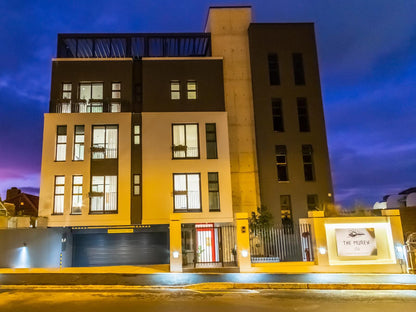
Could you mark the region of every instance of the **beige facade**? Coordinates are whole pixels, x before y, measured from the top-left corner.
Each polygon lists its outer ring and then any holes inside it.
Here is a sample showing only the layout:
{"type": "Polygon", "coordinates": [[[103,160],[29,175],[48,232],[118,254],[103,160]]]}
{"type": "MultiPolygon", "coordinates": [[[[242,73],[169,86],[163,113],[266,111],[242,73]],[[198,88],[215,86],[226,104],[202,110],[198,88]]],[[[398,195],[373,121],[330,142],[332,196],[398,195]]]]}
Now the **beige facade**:
{"type": "Polygon", "coordinates": [[[131,173],[131,113],[84,113],[58,114],[50,113],[44,115],[44,127],[39,210],[39,216],[48,217],[48,227],[77,226],[130,225],[131,173]],[[118,125],[118,177],[117,181],[118,193],[117,214],[90,214],[90,201],[89,197],[91,181],[91,159],[92,125],[118,125]],[[73,175],[83,175],[82,204],[81,214],[71,214],[72,186],[72,179],[73,175]],[[64,203],[64,211],[62,215],[53,215],[54,199],[54,190],[55,176],[65,176],[64,203]],[[84,161],[73,161],[74,147],[74,131],[75,125],[85,125],[84,161]],[[67,125],[66,161],[55,161],[56,151],[57,125],[67,125]]]}
{"type": "Polygon", "coordinates": [[[200,173],[201,212],[191,212],[177,213],[181,218],[183,223],[204,223],[233,222],[231,191],[230,162],[228,138],[227,113],[223,112],[164,112],[162,113],[142,113],[142,125],[143,129],[142,140],[142,174],[143,186],[142,190],[143,198],[143,224],[164,224],[169,223],[170,214],[174,212],[173,183],[173,173],[200,173]],[[199,132],[199,159],[172,159],[172,124],[188,124],[198,124],[199,132]],[[209,212],[208,185],[208,172],[218,172],[219,182],[220,212],[209,212]],[[205,127],[206,123],[216,123],[218,159],[207,159],[205,127]]]}

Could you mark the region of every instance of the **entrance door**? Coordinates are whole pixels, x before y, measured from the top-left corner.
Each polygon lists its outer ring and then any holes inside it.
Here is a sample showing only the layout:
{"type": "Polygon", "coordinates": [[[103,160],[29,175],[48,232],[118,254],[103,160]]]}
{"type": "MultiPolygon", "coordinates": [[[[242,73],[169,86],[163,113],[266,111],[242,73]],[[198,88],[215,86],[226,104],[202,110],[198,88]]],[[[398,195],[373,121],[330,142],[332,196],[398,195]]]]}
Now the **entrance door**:
{"type": "Polygon", "coordinates": [[[212,227],[196,227],[197,235],[197,262],[216,262],[216,254],[215,233],[215,229],[212,227]]]}

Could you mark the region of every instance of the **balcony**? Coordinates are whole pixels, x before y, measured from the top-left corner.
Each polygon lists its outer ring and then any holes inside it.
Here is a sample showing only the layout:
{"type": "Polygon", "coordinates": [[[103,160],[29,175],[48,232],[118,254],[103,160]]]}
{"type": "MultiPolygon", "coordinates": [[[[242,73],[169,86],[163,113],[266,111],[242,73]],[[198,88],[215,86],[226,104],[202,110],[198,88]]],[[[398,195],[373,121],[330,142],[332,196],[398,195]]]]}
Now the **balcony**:
{"type": "Polygon", "coordinates": [[[72,101],[69,99],[61,99],[56,102],[54,106],[55,106],[55,113],[90,113],[117,112],[121,112],[121,101],[115,101],[113,100],[109,103],[102,99],[98,99],[82,100],[72,101]]]}

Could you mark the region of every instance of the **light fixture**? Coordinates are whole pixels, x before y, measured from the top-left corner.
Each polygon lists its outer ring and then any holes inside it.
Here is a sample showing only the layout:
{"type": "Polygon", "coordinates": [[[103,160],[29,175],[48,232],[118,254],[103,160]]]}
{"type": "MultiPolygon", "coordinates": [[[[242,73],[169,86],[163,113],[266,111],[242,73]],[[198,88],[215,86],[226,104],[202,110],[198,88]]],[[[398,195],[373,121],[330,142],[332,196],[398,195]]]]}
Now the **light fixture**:
{"type": "Polygon", "coordinates": [[[241,253],[242,257],[246,258],[247,256],[248,258],[248,251],[246,250],[242,250],[241,253]]]}
{"type": "Polygon", "coordinates": [[[325,255],[326,253],[326,248],[325,247],[321,247],[319,248],[319,252],[321,255],[325,255]]]}
{"type": "Polygon", "coordinates": [[[25,242],[23,242],[23,247],[27,247],[27,243],[25,242]]]}
{"type": "Polygon", "coordinates": [[[180,258],[179,257],[179,252],[177,251],[173,251],[172,255],[174,259],[180,258]]]}

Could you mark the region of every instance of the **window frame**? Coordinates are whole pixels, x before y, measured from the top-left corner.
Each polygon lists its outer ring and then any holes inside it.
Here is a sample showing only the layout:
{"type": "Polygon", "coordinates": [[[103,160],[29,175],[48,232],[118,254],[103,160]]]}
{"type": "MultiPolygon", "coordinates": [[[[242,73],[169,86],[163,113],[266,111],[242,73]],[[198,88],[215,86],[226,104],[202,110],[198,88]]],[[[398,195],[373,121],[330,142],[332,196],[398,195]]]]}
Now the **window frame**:
{"type": "MultiPolygon", "coordinates": [[[[117,124],[106,124],[104,125],[92,125],[91,138],[91,159],[95,161],[97,160],[110,159],[117,159],[120,157],[118,156],[119,150],[119,125],[117,124]],[[108,145],[107,140],[107,128],[111,128],[109,127],[114,127],[117,131],[117,139],[115,157],[111,157],[107,156],[107,151],[110,149],[106,146],[108,145]],[[100,127],[104,127],[105,131],[104,140],[104,147],[96,146],[94,146],[94,128],[98,128],[100,127]],[[94,153],[103,153],[104,157],[102,158],[96,158],[94,157],[94,153]],[[95,149],[102,150],[104,151],[95,151],[95,149]]],[[[95,145],[98,145],[102,143],[100,143],[95,143],[95,145]]]]}
{"type": "Polygon", "coordinates": [[[289,182],[288,162],[287,155],[287,150],[286,145],[275,145],[275,156],[277,175],[277,181],[280,182],[289,182]],[[280,168],[285,168],[285,173],[286,179],[282,179],[279,175],[280,170],[278,169],[280,168]],[[277,157],[285,157],[284,161],[280,161],[277,157]]]}
{"type": "Polygon", "coordinates": [[[118,175],[94,175],[96,176],[91,176],[91,183],[89,196],[90,200],[89,207],[89,213],[90,215],[99,214],[118,214],[118,196],[119,192],[118,185],[118,175]],[[110,178],[111,177],[115,177],[115,183],[116,189],[115,194],[116,192],[115,201],[116,209],[114,210],[106,210],[106,204],[105,200],[106,194],[110,193],[112,192],[106,192],[106,178],[110,178]],[[102,186],[103,186],[103,192],[97,192],[93,191],[94,184],[93,183],[94,177],[100,178],[100,177],[104,178],[102,186]],[[93,197],[103,197],[102,210],[92,210],[92,203],[93,197]],[[102,195],[98,195],[94,196],[95,193],[100,194],[102,193],[102,195]]]}
{"type": "Polygon", "coordinates": [[[140,145],[141,143],[141,125],[139,124],[134,124],[133,127],[133,144],[136,145],[140,145]],[[138,131],[135,130],[138,129],[138,131]],[[136,141],[137,138],[137,143],[136,141]]]}
{"type": "Polygon", "coordinates": [[[311,182],[316,181],[316,177],[313,158],[313,148],[311,144],[303,144],[302,147],[302,159],[304,171],[304,174],[305,182],[311,182]],[[305,157],[309,157],[309,159],[305,159],[305,157]],[[309,174],[311,175],[309,178],[309,174]]]}
{"type": "Polygon", "coordinates": [[[66,160],[67,146],[68,138],[67,125],[57,125],[56,132],[56,138],[55,157],[55,162],[65,162],[66,160]],[[58,155],[60,155],[60,153],[58,153],[59,147],[60,146],[64,146],[64,150],[62,154],[63,154],[63,159],[58,159],[58,155]],[[65,134],[59,134],[60,130],[59,132],[60,127],[61,129],[65,129],[65,134]],[[65,137],[65,141],[63,142],[59,142],[60,138],[61,137],[65,137]]]}
{"type": "Polygon", "coordinates": [[[294,84],[297,86],[301,86],[306,85],[305,74],[304,62],[302,53],[292,53],[293,72],[294,76],[294,84]]]}
{"type": "Polygon", "coordinates": [[[284,122],[283,115],[282,102],[281,98],[272,98],[271,102],[272,110],[272,111],[273,131],[278,132],[284,132],[284,122]]]}
{"type": "Polygon", "coordinates": [[[171,80],[170,83],[170,99],[176,101],[181,99],[180,92],[181,94],[181,85],[179,80],[171,80]],[[178,86],[177,91],[176,88],[173,88],[174,86],[178,86]],[[174,96],[175,95],[177,96],[174,96]]]}
{"type": "Polygon", "coordinates": [[[133,174],[133,196],[140,196],[141,194],[141,174],[133,174]],[[136,177],[138,177],[139,181],[138,184],[136,181],[136,177]],[[136,187],[138,187],[138,192],[136,192],[136,187]]]}
{"type": "Polygon", "coordinates": [[[208,180],[208,191],[209,207],[209,211],[212,212],[219,212],[221,211],[220,196],[219,177],[219,172],[208,172],[207,176],[208,180]],[[210,194],[212,193],[216,193],[217,195],[218,203],[218,207],[215,209],[211,209],[211,198],[210,194]],[[216,180],[210,180],[210,175],[214,175],[216,176],[216,180]],[[211,190],[211,188],[212,184],[216,184],[216,190],[211,190]]]}
{"type": "Polygon", "coordinates": [[[81,215],[82,213],[82,205],[83,199],[82,201],[83,193],[83,186],[84,180],[83,175],[73,175],[72,178],[72,194],[71,199],[72,197],[71,204],[71,215],[81,215]],[[81,199],[81,207],[75,206],[74,205],[74,200],[75,196],[79,197],[80,195],[81,199]],[[78,178],[76,177],[81,177],[81,184],[75,184],[75,178],[78,178]],[[77,192],[75,191],[75,187],[80,187],[81,191],[82,192],[77,192]],[[74,212],[74,208],[79,208],[80,211],[78,212],[74,212]]]}
{"type": "Polygon", "coordinates": [[[319,211],[319,207],[318,194],[307,194],[307,207],[308,211],[319,211]],[[311,198],[314,198],[313,203],[314,205],[313,209],[312,207],[311,209],[312,201],[308,200],[311,198]]]}
{"type": "Polygon", "coordinates": [[[73,157],[73,161],[84,161],[85,159],[85,125],[75,125],[74,128],[74,144],[73,157]],[[82,146],[82,156],[80,159],[76,159],[76,156],[77,146],[79,146],[79,150],[82,146]],[[82,134],[77,134],[77,127],[82,127],[82,134]],[[82,135],[82,142],[77,142],[77,137],[82,135]]]}
{"type": "Polygon", "coordinates": [[[61,87],[60,109],[61,110],[57,112],[64,113],[71,113],[72,92],[72,82],[62,82],[61,87]],[[66,86],[70,86],[69,87],[67,90],[66,86]]]}
{"type": "Polygon", "coordinates": [[[205,127],[206,143],[206,158],[209,159],[218,159],[218,153],[217,134],[216,123],[205,123],[205,127]],[[213,154],[212,156],[211,153],[208,151],[212,149],[208,147],[211,145],[209,144],[215,144],[215,155],[213,154]],[[215,138],[214,140],[209,139],[209,134],[213,134],[215,138]],[[213,126],[214,130],[213,131],[209,131],[208,128],[208,126],[213,126]]]}
{"type": "Polygon", "coordinates": [[[199,124],[197,123],[173,123],[171,128],[172,138],[172,159],[178,160],[179,159],[200,159],[200,149],[199,128],[199,124]],[[197,146],[197,156],[188,156],[188,148],[187,141],[186,126],[190,126],[192,125],[196,125],[197,146]],[[184,133],[185,143],[184,147],[185,155],[184,157],[175,156],[175,148],[181,147],[183,145],[175,145],[174,127],[178,127],[183,125],[184,129],[184,133]]]}
{"type": "Polygon", "coordinates": [[[100,81],[95,81],[97,82],[79,82],[78,91],[78,95],[79,107],[78,112],[81,113],[103,113],[104,111],[104,82],[100,81]],[[84,85],[89,85],[90,89],[90,94],[88,99],[84,98],[85,99],[81,98],[81,87],[84,85]],[[96,85],[101,85],[102,90],[102,98],[94,98],[93,95],[93,86],[96,85]],[[80,108],[83,107],[83,109],[80,108]]]}
{"type": "Polygon", "coordinates": [[[277,86],[281,84],[280,78],[280,74],[279,61],[277,53],[269,53],[268,56],[268,66],[269,80],[269,84],[272,86],[277,86]]]}
{"type": "Polygon", "coordinates": [[[53,211],[52,215],[63,215],[65,210],[65,175],[55,175],[54,178],[54,196],[53,211]],[[57,212],[57,196],[62,197],[62,212],[57,212]],[[57,184],[57,179],[59,178],[63,178],[63,184],[57,184]],[[61,193],[57,193],[57,187],[63,187],[63,192],[61,193]]]}
{"type": "Polygon", "coordinates": [[[172,174],[173,184],[173,212],[176,213],[201,212],[202,212],[202,206],[201,185],[201,173],[189,172],[187,173],[174,173],[172,174]],[[188,191],[189,193],[188,180],[188,176],[190,176],[193,175],[198,176],[198,180],[199,184],[198,186],[199,198],[199,208],[189,208],[189,196],[188,191]],[[175,176],[181,176],[181,175],[185,176],[186,185],[186,189],[185,191],[175,190],[175,176]],[[176,208],[176,205],[175,196],[179,196],[182,195],[186,195],[186,204],[187,208],[186,209],[176,208]]]}
{"type": "Polygon", "coordinates": [[[198,90],[197,81],[195,80],[187,80],[186,89],[187,87],[187,100],[197,100],[198,98],[198,90]],[[194,85],[194,88],[190,88],[191,83],[192,84],[194,85]],[[194,97],[190,97],[191,94],[194,94],[194,97]]]}
{"type": "Polygon", "coordinates": [[[297,97],[296,101],[297,101],[298,124],[299,128],[299,132],[309,132],[311,131],[310,122],[309,116],[308,105],[306,97],[297,97]]]}
{"type": "Polygon", "coordinates": [[[293,232],[293,211],[291,199],[291,195],[287,194],[284,194],[280,195],[280,203],[281,221],[284,228],[284,230],[292,230],[293,232]],[[285,198],[287,198],[287,204],[284,204],[284,202],[285,201],[281,200],[285,198]],[[284,218],[287,216],[287,219],[284,218]],[[285,211],[285,213],[282,212],[285,211]]]}
{"type": "Polygon", "coordinates": [[[116,82],[112,82],[111,85],[111,97],[110,112],[115,113],[121,112],[121,95],[122,83],[118,81],[116,82]],[[112,108],[117,107],[116,111],[112,108]],[[118,97],[117,95],[118,92],[118,97]],[[118,84],[118,88],[117,86],[118,84]]]}

